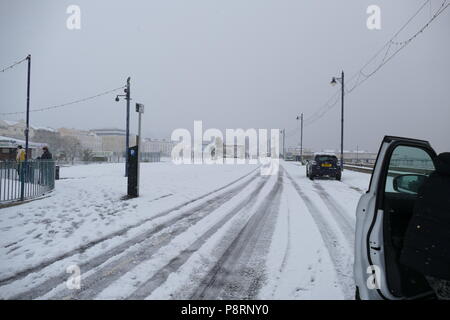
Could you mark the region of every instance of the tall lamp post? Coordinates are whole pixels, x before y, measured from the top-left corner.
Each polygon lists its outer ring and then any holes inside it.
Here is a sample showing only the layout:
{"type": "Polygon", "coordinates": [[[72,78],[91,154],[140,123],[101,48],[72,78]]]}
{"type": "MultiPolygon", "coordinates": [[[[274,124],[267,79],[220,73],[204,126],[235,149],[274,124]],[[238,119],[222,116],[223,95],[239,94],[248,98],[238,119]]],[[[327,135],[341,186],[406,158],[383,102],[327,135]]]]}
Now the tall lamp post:
{"type": "Polygon", "coordinates": [[[285,160],[285,129],[281,130],[280,129],[280,133],[282,133],[282,150],[283,160],[285,160]]]}
{"type": "Polygon", "coordinates": [[[27,83],[27,99],[26,118],[25,139],[25,160],[29,159],[28,158],[29,140],[29,120],[30,100],[30,83],[31,63],[31,54],[29,54],[26,59],[28,60],[28,64],[27,83]]]}
{"type": "Polygon", "coordinates": [[[24,132],[25,136],[25,164],[22,165],[19,173],[20,177],[21,186],[20,187],[20,200],[23,201],[24,199],[25,189],[25,185],[24,176],[26,168],[28,165],[28,161],[29,139],[29,126],[30,96],[30,85],[31,63],[31,54],[29,54],[26,59],[28,60],[27,86],[27,91],[26,114],[26,127],[24,132]]]}
{"type": "Polygon", "coordinates": [[[297,116],[296,120],[300,120],[301,131],[300,140],[300,161],[302,165],[303,163],[303,130],[303,114],[302,112],[300,116],[297,116]]]}
{"type": "Polygon", "coordinates": [[[342,70],[341,75],[341,77],[333,77],[331,81],[331,85],[336,85],[338,81],[341,85],[341,169],[343,172],[344,168],[343,150],[344,128],[344,73],[342,70]]]}
{"type": "Polygon", "coordinates": [[[128,162],[129,136],[129,129],[130,109],[130,99],[131,101],[130,92],[130,77],[128,77],[127,80],[126,88],[124,89],[125,95],[117,95],[115,99],[116,102],[120,101],[119,97],[125,97],[126,103],[127,101],[126,108],[126,132],[125,161],[125,175],[127,178],[128,174],[128,162]]]}

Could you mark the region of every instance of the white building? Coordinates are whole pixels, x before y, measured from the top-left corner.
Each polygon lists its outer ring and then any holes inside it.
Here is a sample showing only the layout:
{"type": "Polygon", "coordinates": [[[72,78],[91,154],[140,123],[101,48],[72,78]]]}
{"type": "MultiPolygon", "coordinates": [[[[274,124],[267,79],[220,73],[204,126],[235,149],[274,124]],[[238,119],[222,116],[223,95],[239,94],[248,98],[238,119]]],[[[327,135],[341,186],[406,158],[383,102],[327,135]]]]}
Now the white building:
{"type": "MultiPolygon", "coordinates": [[[[116,155],[125,155],[126,135],[126,130],[114,128],[103,128],[101,129],[96,129],[90,130],[94,133],[101,138],[102,148],[101,146],[101,151],[107,151],[112,152],[116,155]]],[[[133,146],[136,145],[136,137],[137,136],[130,134],[129,141],[129,146],[133,146]]]]}
{"type": "Polygon", "coordinates": [[[102,151],[102,138],[93,132],[91,131],[80,130],[71,128],[72,129],[65,128],[61,128],[57,130],[61,136],[71,136],[77,139],[80,143],[82,149],[88,149],[92,151],[102,151]]]}
{"type": "Polygon", "coordinates": [[[154,139],[144,138],[142,141],[142,147],[141,152],[159,152],[164,156],[170,156],[175,143],[170,140],[162,139],[154,139]]]}

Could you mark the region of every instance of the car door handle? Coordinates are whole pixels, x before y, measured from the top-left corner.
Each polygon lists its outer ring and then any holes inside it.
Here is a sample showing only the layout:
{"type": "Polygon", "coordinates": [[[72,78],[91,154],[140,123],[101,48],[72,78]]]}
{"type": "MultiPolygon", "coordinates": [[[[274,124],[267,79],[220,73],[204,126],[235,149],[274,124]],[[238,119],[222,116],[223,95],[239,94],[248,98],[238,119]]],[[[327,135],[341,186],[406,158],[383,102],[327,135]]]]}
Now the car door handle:
{"type": "Polygon", "coordinates": [[[373,246],[369,247],[374,250],[379,251],[381,250],[381,247],[371,247],[373,246]]]}

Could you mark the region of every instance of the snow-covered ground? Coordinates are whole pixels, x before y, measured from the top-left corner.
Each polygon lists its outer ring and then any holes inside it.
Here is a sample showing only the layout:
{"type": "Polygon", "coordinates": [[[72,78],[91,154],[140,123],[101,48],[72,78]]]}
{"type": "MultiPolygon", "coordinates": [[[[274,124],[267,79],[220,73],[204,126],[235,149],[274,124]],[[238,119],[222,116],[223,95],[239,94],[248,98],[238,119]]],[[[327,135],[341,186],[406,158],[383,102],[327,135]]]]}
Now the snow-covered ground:
{"type": "Polygon", "coordinates": [[[248,298],[269,299],[352,299],[354,292],[352,273],[353,253],[354,213],[359,196],[368,186],[371,175],[345,170],[342,181],[320,180],[311,181],[305,177],[305,168],[293,162],[283,162],[279,174],[272,176],[261,176],[257,165],[175,165],[169,162],[142,164],[141,197],[129,200],[122,199],[126,191],[123,164],[83,165],[63,168],[55,190],[50,197],[25,204],[0,210],[0,298],[42,299],[190,299],[243,299],[248,298]],[[81,272],[81,289],[68,289],[65,282],[72,274],[66,272],[67,267],[77,265],[81,272]]]}

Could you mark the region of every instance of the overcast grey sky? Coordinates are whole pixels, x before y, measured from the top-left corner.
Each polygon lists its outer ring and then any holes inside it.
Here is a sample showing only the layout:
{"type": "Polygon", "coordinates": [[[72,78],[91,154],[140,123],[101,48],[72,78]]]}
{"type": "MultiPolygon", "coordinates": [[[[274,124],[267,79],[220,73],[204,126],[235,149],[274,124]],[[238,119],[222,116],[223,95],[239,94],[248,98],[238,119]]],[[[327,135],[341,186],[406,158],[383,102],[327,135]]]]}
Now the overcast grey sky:
{"type": "MultiPolygon", "coordinates": [[[[173,129],[180,127],[192,129],[194,120],[203,120],[205,128],[286,128],[288,132],[297,126],[296,115],[303,111],[308,118],[339,88],[329,86],[330,78],[343,70],[350,77],[371,57],[420,6],[425,0],[327,0],[152,0],[108,1],[93,0],[49,1],[1,0],[0,5],[0,69],[32,53],[32,70],[31,109],[62,103],[98,93],[125,84],[127,76],[132,76],[132,101],[145,103],[144,132],[146,136],[169,137],[173,129]],[[66,29],[67,8],[71,3],[81,7],[81,30],[66,29]],[[367,30],[367,6],[376,3],[381,9],[381,30],[367,30]]],[[[421,35],[371,78],[346,97],[345,148],[376,151],[382,137],[387,134],[427,139],[439,151],[450,151],[450,36],[450,8],[421,35]]],[[[116,103],[112,94],[89,102],[55,110],[31,114],[31,124],[56,127],[96,128],[125,126],[125,102],[116,103]]],[[[340,109],[338,105],[321,119],[304,128],[304,146],[314,149],[338,148],[340,141],[340,109]]],[[[24,111],[26,104],[26,63],[0,74],[1,101],[0,112],[24,111]]],[[[432,0],[428,13],[409,27],[415,31],[444,0],[432,0]]],[[[288,139],[288,145],[296,144],[300,138],[298,133],[288,139]]],[[[21,115],[2,117],[11,120],[25,118],[21,115]]],[[[136,116],[133,109],[132,128],[136,131],[136,116]]]]}

